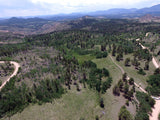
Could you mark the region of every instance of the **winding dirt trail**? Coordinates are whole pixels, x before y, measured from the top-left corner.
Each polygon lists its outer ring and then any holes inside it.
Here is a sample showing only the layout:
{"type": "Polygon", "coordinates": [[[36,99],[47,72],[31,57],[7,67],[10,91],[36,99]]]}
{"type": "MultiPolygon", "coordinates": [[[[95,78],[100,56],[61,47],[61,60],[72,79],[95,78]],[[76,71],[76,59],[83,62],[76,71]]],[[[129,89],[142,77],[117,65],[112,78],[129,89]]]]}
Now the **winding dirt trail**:
{"type": "MultiPolygon", "coordinates": [[[[109,56],[114,64],[121,70],[122,74],[126,73],[125,72],[123,68],[115,62],[112,56],[110,54],[109,56]]],[[[134,81],[135,86],[139,88],[139,89],[145,93],[147,93],[145,90],[136,83],[134,81]]],[[[128,81],[130,79],[128,75],[127,78],[128,81]]]]}
{"type": "Polygon", "coordinates": [[[121,70],[122,74],[124,74],[125,73],[122,67],[116,63],[111,55],[109,55],[109,56],[114,64],[121,70]]]}
{"type": "Polygon", "coordinates": [[[155,100],[156,102],[154,106],[154,108],[152,108],[152,113],[149,118],[151,120],[158,120],[158,116],[160,112],[160,100],[155,100]]]}
{"type": "MultiPolygon", "coordinates": [[[[9,75],[9,78],[0,86],[0,90],[5,86],[8,81],[9,83],[9,81],[13,76],[17,75],[19,67],[20,67],[20,64],[16,62],[12,61],[9,62],[12,64],[13,64],[15,69],[14,70],[14,71],[10,77],[9,75]]],[[[0,63],[5,63],[5,61],[0,61],[0,63]]]]}
{"type": "MultiPolygon", "coordinates": [[[[154,108],[152,108],[152,113],[149,117],[149,120],[158,120],[158,116],[160,112],[160,100],[156,100],[155,98],[155,102],[156,102],[154,106],[154,108]]],[[[110,54],[109,56],[114,64],[121,70],[122,74],[124,74],[125,73],[123,68],[115,62],[112,56],[110,54]]],[[[153,56],[152,61],[153,63],[156,68],[159,68],[159,65],[153,56]]],[[[134,81],[135,86],[139,88],[142,92],[147,93],[145,90],[136,83],[134,81]]],[[[127,75],[127,80],[129,80],[130,79],[127,75]]]]}
{"type": "MultiPolygon", "coordinates": [[[[158,120],[158,116],[160,112],[160,100],[158,99],[159,100],[155,99],[155,103],[156,102],[154,106],[154,108],[152,108],[152,113],[149,118],[151,120],[158,120]]],[[[152,60],[152,62],[156,68],[159,68],[160,67],[155,57],[153,55],[152,60]]]]}
{"type": "Polygon", "coordinates": [[[155,67],[158,68],[160,67],[155,57],[152,57],[152,61],[155,67]]]}
{"type": "MultiPolygon", "coordinates": [[[[149,117],[150,120],[158,120],[158,116],[160,112],[160,100],[159,99],[155,99],[157,97],[154,97],[155,100],[155,104],[153,109],[152,107],[152,113],[149,117]]],[[[152,63],[154,64],[155,68],[159,68],[160,66],[155,57],[153,55],[152,57],[152,63]]],[[[144,46],[140,43],[139,44],[142,48],[143,49],[148,49],[149,51],[150,52],[151,52],[150,49],[144,46]]]]}
{"type": "Polygon", "coordinates": [[[142,48],[143,49],[148,49],[148,48],[144,46],[140,43],[139,44],[142,48]]]}

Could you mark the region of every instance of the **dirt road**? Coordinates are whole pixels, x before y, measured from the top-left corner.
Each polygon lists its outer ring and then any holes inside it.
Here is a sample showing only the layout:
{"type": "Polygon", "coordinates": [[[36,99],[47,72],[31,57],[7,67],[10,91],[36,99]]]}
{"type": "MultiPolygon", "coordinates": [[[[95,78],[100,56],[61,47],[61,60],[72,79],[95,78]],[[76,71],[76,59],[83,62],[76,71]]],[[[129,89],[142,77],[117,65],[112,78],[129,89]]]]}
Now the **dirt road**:
{"type": "Polygon", "coordinates": [[[140,42],[139,44],[142,48],[143,49],[147,49],[147,47],[143,46],[140,42]]]}
{"type": "MultiPolygon", "coordinates": [[[[151,114],[149,119],[152,120],[158,120],[158,116],[160,112],[160,100],[155,100],[156,104],[155,102],[154,108],[152,108],[152,114],[151,114]]],[[[159,68],[160,67],[158,63],[159,62],[157,62],[155,57],[152,57],[152,62],[156,68],[159,68]]]]}
{"type": "Polygon", "coordinates": [[[111,55],[109,55],[109,56],[114,64],[121,70],[122,74],[124,74],[125,73],[122,67],[116,63],[111,55]]]}
{"type": "MultiPolygon", "coordinates": [[[[115,62],[111,55],[109,55],[109,56],[114,64],[121,70],[122,74],[124,74],[125,73],[123,68],[115,62]]],[[[134,81],[135,86],[139,88],[142,92],[147,93],[145,90],[136,83],[134,81]]],[[[128,81],[130,79],[128,75],[127,78],[128,81]]]]}
{"type": "MultiPolygon", "coordinates": [[[[158,120],[158,116],[160,112],[160,100],[155,100],[156,104],[155,102],[154,108],[152,108],[152,113],[149,117],[150,120],[158,120]]],[[[154,64],[155,68],[159,68],[160,66],[155,57],[153,55],[152,57],[152,63],[154,64]]],[[[144,46],[140,43],[138,44],[141,45],[142,49],[148,49],[150,53],[150,51],[149,48],[148,48],[144,46]]]]}
{"type": "MultiPolygon", "coordinates": [[[[154,108],[152,108],[152,113],[149,117],[150,120],[158,120],[158,116],[160,112],[160,100],[155,100],[156,104],[155,102],[154,108]]],[[[111,55],[109,55],[109,56],[114,64],[121,70],[122,74],[124,74],[125,73],[122,67],[115,62],[111,55]]],[[[139,88],[142,92],[147,93],[145,90],[136,83],[134,81],[135,86],[139,88]]],[[[156,68],[160,67],[159,66],[155,59],[154,60],[154,56],[152,60],[152,61],[156,68]]],[[[127,79],[129,80],[130,79],[127,75],[127,79]]]]}
{"type": "MultiPolygon", "coordinates": [[[[0,86],[0,90],[4,87],[9,80],[14,76],[17,75],[19,67],[20,67],[19,63],[12,61],[9,62],[12,64],[13,64],[15,69],[14,70],[14,71],[10,77],[9,75],[9,78],[0,86]]],[[[5,63],[5,61],[0,61],[0,63],[5,63]]]]}
{"type": "MultiPolygon", "coordinates": [[[[156,68],[159,68],[159,65],[155,57],[153,55],[152,58],[152,62],[156,68]]],[[[142,48],[143,49],[148,49],[149,51],[150,52],[151,52],[150,49],[144,46],[140,43],[139,44],[142,48]]]]}
{"type": "Polygon", "coordinates": [[[159,68],[159,66],[158,62],[157,62],[155,57],[152,57],[152,62],[156,68],[159,68]]]}
{"type": "Polygon", "coordinates": [[[160,100],[155,100],[156,102],[154,106],[154,108],[152,108],[152,114],[150,115],[149,120],[158,120],[158,116],[160,112],[160,100]]]}

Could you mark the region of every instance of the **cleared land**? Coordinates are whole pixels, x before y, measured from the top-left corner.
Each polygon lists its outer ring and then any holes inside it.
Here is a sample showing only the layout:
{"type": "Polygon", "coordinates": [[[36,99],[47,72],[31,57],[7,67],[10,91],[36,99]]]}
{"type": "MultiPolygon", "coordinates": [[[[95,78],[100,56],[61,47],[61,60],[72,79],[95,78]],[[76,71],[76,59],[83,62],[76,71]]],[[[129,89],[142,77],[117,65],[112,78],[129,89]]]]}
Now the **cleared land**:
{"type": "MultiPolygon", "coordinates": [[[[98,99],[98,95],[96,91],[85,89],[83,89],[79,92],[77,92],[75,87],[72,86],[72,89],[65,94],[59,99],[50,103],[44,104],[40,106],[41,105],[30,105],[30,106],[26,108],[20,113],[16,114],[9,119],[14,120],[19,120],[23,119],[25,120],[38,119],[59,120],[73,120],[77,119],[84,118],[88,120],[92,120],[96,118],[95,117],[97,114],[103,120],[114,120],[118,119],[118,113],[122,105],[124,105],[126,101],[123,96],[117,97],[115,97],[112,93],[112,89],[113,87],[122,76],[121,72],[117,66],[113,63],[109,57],[101,59],[93,59],[92,61],[96,63],[99,69],[105,67],[109,70],[111,75],[113,79],[113,83],[111,88],[109,90],[108,89],[106,94],[102,95],[104,99],[105,109],[100,108],[99,105],[98,99]]],[[[134,104],[133,106],[131,102],[128,108],[128,110],[134,115],[135,115],[135,111],[136,109],[134,104]]],[[[78,58],[81,60],[81,57],[78,58]]]]}
{"type": "MultiPolygon", "coordinates": [[[[17,62],[11,61],[10,63],[14,65],[15,67],[14,71],[10,77],[4,82],[2,84],[0,87],[0,90],[4,87],[9,80],[14,76],[17,75],[18,71],[18,70],[20,66],[17,62]]],[[[0,63],[6,63],[4,61],[0,61],[0,63]]]]}
{"type": "Polygon", "coordinates": [[[90,120],[93,120],[97,114],[102,111],[102,110],[97,103],[98,103],[97,100],[98,97],[95,91],[87,90],[87,89],[80,91],[82,92],[77,92],[76,89],[70,91],[64,95],[63,95],[61,99],[56,100],[51,103],[47,103],[42,105],[31,105],[24,110],[23,112],[15,114],[12,118],[11,116],[11,120],[22,120],[20,119],[27,120],[73,120],[83,118],[90,120]]]}

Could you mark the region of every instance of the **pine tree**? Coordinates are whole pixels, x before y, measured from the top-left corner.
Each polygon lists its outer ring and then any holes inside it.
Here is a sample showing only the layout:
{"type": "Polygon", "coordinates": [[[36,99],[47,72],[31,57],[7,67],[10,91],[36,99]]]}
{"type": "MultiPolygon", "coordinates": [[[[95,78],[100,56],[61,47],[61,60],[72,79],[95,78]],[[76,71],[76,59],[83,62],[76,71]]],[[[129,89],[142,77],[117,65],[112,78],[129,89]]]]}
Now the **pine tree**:
{"type": "Polygon", "coordinates": [[[122,80],[125,81],[127,80],[127,73],[124,73],[122,77],[122,80]]]}
{"type": "Polygon", "coordinates": [[[149,61],[145,62],[145,65],[144,70],[149,70],[149,62],[147,62],[149,61]]]}
{"type": "Polygon", "coordinates": [[[103,108],[104,108],[104,102],[103,98],[100,98],[100,107],[103,108]]]}
{"type": "Polygon", "coordinates": [[[118,83],[119,88],[122,93],[123,90],[123,81],[120,79],[118,83]]]}
{"type": "Polygon", "coordinates": [[[124,61],[125,66],[129,66],[130,58],[126,58],[125,63],[124,61]]]}
{"type": "Polygon", "coordinates": [[[115,85],[113,88],[113,94],[119,96],[120,94],[120,90],[118,86],[119,85],[115,85]]]}
{"type": "Polygon", "coordinates": [[[134,84],[134,79],[132,78],[129,79],[129,84],[132,85],[134,84]]]}
{"type": "Polygon", "coordinates": [[[119,120],[133,120],[132,116],[128,110],[127,110],[125,106],[122,106],[119,113],[118,118],[119,116],[119,120]]]}

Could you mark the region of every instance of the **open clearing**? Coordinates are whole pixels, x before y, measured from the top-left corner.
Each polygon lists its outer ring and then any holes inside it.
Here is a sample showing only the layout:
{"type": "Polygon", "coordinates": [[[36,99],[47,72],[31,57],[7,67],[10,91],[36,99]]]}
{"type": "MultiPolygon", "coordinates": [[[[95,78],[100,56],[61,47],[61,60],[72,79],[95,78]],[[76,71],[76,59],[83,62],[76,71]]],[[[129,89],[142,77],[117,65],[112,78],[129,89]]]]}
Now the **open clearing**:
{"type": "Polygon", "coordinates": [[[31,105],[24,110],[23,112],[15,114],[12,118],[11,116],[11,120],[47,120],[73,120],[80,119],[81,117],[86,119],[89,120],[93,120],[98,113],[103,110],[99,107],[97,100],[98,97],[95,91],[84,89],[80,92],[77,92],[76,89],[72,88],[72,90],[67,93],[63,95],[61,99],[58,99],[52,102],[53,103],[48,103],[40,105],[31,105]]]}
{"type": "MultiPolygon", "coordinates": [[[[108,90],[107,90],[106,94],[102,95],[104,99],[105,109],[100,108],[98,103],[98,95],[96,91],[85,89],[83,89],[79,92],[77,92],[75,87],[72,87],[72,89],[62,96],[62,98],[56,100],[51,103],[48,103],[40,105],[34,104],[36,105],[31,105],[26,108],[20,113],[18,113],[11,117],[10,120],[37,120],[41,119],[42,120],[79,120],[80,118],[84,118],[88,120],[92,120],[96,118],[94,117],[97,115],[102,118],[100,119],[103,120],[114,120],[118,119],[118,114],[120,109],[122,105],[124,105],[126,101],[122,95],[118,97],[114,96],[112,93],[112,89],[113,87],[118,81],[122,76],[121,72],[117,66],[113,63],[109,57],[101,59],[93,59],[92,61],[96,63],[99,69],[105,67],[109,70],[111,75],[113,79],[112,87],[108,90]]],[[[127,107],[130,112],[134,115],[135,115],[135,105],[131,105],[133,104],[131,102],[129,107],[127,107]]],[[[5,118],[1,120],[8,119],[6,118],[5,118]]]]}
{"type": "MultiPolygon", "coordinates": [[[[0,87],[0,90],[5,86],[8,81],[9,83],[9,81],[13,76],[17,75],[18,70],[20,66],[17,62],[11,61],[10,63],[14,65],[15,67],[14,71],[10,77],[6,79],[8,80],[4,81],[0,87]]],[[[4,63],[4,61],[0,61],[0,63],[4,63]]]]}
{"type": "MultiPolygon", "coordinates": [[[[126,67],[124,65],[124,61],[126,58],[128,58],[133,59],[132,55],[128,54],[130,55],[125,55],[124,58],[124,60],[122,61],[119,62],[115,60],[117,59],[114,57],[113,58],[116,63],[121,66],[130,78],[132,78],[130,77],[134,78],[135,82],[138,84],[140,84],[143,89],[145,89],[147,85],[146,79],[147,81],[147,76],[152,75],[155,69],[155,68],[152,62],[149,63],[149,67],[150,66],[148,71],[144,71],[146,72],[146,75],[141,75],[137,73],[138,69],[137,71],[134,66],[126,67]]],[[[140,67],[143,69],[145,65],[145,61],[141,61],[140,63],[140,67]]]]}

